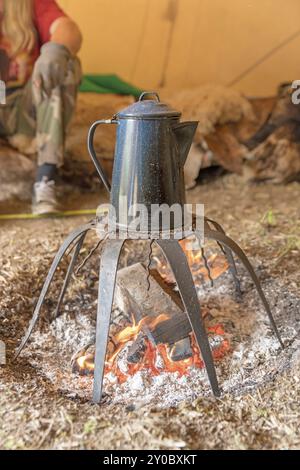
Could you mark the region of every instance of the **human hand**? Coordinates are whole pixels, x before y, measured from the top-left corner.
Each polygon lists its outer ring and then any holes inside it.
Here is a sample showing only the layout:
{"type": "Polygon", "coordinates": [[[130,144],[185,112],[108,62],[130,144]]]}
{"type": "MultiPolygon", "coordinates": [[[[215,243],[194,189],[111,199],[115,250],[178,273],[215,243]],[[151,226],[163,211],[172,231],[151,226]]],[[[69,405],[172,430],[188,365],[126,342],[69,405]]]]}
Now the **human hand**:
{"type": "Polygon", "coordinates": [[[48,42],[42,46],[40,55],[35,64],[33,72],[32,79],[34,86],[49,95],[55,87],[62,85],[68,72],[68,63],[71,57],[71,54],[67,48],[61,44],[59,44],[52,42],[48,42]]]}

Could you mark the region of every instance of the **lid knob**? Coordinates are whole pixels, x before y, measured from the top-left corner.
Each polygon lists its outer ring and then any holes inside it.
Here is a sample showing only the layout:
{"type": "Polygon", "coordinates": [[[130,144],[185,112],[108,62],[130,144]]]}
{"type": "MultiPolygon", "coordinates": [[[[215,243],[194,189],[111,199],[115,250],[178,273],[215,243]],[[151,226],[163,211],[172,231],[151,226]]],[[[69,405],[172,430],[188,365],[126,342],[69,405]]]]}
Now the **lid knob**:
{"type": "Polygon", "coordinates": [[[146,95],[147,96],[151,96],[151,95],[155,96],[158,102],[160,102],[160,99],[158,93],[153,91],[148,91],[144,92],[140,95],[139,100],[139,101],[143,101],[146,95]]]}
{"type": "Polygon", "coordinates": [[[180,118],[181,113],[168,106],[168,105],[160,101],[159,94],[154,91],[146,91],[142,92],[138,100],[134,103],[130,105],[126,108],[118,112],[117,117],[119,119],[155,119],[176,118],[180,118]]]}

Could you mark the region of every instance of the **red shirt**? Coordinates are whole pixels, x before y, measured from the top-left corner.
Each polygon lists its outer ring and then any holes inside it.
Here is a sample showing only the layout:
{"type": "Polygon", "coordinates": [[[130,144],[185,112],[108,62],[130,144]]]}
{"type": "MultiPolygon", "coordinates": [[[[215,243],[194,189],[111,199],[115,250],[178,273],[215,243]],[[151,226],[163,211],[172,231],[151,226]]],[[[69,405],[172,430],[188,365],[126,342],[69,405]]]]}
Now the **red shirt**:
{"type": "MultiPolygon", "coordinates": [[[[6,82],[7,88],[18,87],[22,86],[27,82],[31,75],[34,63],[39,55],[39,50],[42,45],[50,40],[50,28],[54,21],[61,17],[66,16],[55,0],[33,0],[33,7],[34,23],[37,33],[37,41],[35,46],[32,51],[20,51],[17,55],[12,58],[10,53],[11,45],[8,39],[4,37],[0,37],[0,78],[6,82]]],[[[0,13],[3,9],[3,0],[0,0],[0,13]]],[[[0,30],[1,28],[2,16],[1,12],[0,21],[0,30]]]]}

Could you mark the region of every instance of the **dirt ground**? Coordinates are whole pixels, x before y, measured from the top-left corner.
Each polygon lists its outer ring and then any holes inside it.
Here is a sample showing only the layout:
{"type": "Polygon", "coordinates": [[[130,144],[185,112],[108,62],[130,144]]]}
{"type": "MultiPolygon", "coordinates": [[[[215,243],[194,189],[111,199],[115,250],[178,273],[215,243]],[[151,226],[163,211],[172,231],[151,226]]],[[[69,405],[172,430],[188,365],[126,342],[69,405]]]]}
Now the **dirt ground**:
{"type": "MultiPolygon", "coordinates": [[[[16,363],[12,363],[11,356],[31,316],[33,307],[52,258],[63,239],[73,228],[85,221],[88,217],[62,219],[0,221],[0,338],[6,342],[8,350],[8,365],[0,368],[0,449],[288,449],[300,449],[300,354],[294,366],[251,394],[237,397],[227,394],[218,399],[212,398],[200,398],[191,403],[183,403],[177,408],[160,410],[149,407],[142,407],[133,411],[120,406],[107,409],[78,398],[71,399],[61,392],[22,357],[16,363]]],[[[241,244],[249,256],[258,259],[267,267],[268,276],[282,280],[291,291],[300,296],[300,272],[299,268],[300,252],[300,184],[294,183],[286,186],[260,185],[246,185],[240,177],[227,175],[214,181],[203,183],[188,193],[189,202],[204,202],[207,214],[222,223],[229,235],[241,244]]],[[[104,199],[104,195],[81,193],[79,188],[68,192],[65,204],[68,209],[91,208],[104,199]]],[[[23,204],[0,207],[3,213],[11,209],[28,210],[23,204]]],[[[52,300],[48,300],[48,306],[53,306],[52,300]]],[[[63,268],[58,277],[62,277],[63,268]]]]}

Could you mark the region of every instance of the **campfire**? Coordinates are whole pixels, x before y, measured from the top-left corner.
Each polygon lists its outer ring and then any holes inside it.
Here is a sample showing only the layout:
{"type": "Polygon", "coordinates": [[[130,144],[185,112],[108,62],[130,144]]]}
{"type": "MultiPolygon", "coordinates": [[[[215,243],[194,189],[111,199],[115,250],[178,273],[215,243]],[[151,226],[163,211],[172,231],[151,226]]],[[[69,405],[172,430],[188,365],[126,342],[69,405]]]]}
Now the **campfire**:
{"type": "MultiPolygon", "coordinates": [[[[160,331],[175,327],[171,324],[180,321],[168,312],[160,312],[157,308],[154,315],[145,315],[138,322],[134,313],[129,316],[127,311],[126,318],[132,318],[123,328],[110,337],[107,350],[104,375],[111,382],[123,383],[140,371],[144,371],[153,377],[166,372],[175,374],[179,377],[189,374],[191,368],[203,368],[204,364],[192,330],[187,336],[171,344],[172,339],[167,343],[157,340],[160,331]]],[[[183,240],[181,244],[186,254],[196,287],[205,282],[212,282],[228,270],[228,263],[224,256],[214,253],[206,259],[201,250],[188,250],[188,240],[183,240]]],[[[179,300],[174,289],[175,282],[170,268],[162,256],[154,256],[152,261],[155,269],[150,271],[153,279],[160,280],[159,285],[162,293],[171,293],[170,301],[179,300]]],[[[214,360],[218,360],[224,357],[231,348],[222,324],[207,327],[214,360]]],[[[85,376],[94,374],[94,345],[89,345],[75,355],[72,360],[72,369],[74,373],[85,376]]],[[[150,284],[149,295],[157,295],[157,289],[150,284]]],[[[132,273],[134,269],[140,274],[145,269],[138,265],[131,268],[132,273]]],[[[128,271],[126,267],[124,271],[127,276],[128,271]]]]}
{"type": "MultiPolygon", "coordinates": [[[[222,324],[207,325],[197,294],[197,286],[208,279],[213,285],[213,280],[228,268],[233,279],[237,295],[241,294],[240,285],[234,255],[241,261],[253,281],[275,335],[282,349],[283,344],[269,305],[253,267],[244,252],[225,232],[219,223],[204,216],[202,205],[191,208],[186,206],[183,175],[183,169],[198,123],[180,121],[181,113],[160,102],[159,96],[153,92],[143,92],[137,102],[120,112],[111,119],[97,121],[91,126],[88,137],[88,150],[99,175],[110,195],[107,229],[90,255],[101,245],[101,251],[94,355],[86,350],[76,358],[76,368],[81,372],[94,371],[93,402],[101,403],[103,379],[111,374],[121,383],[145,369],[155,376],[165,371],[184,375],[193,368],[201,368],[204,364],[212,391],[216,397],[221,395],[214,360],[225,355],[229,348],[222,324]],[[118,170],[113,173],[112,185],[108,180],[97,158],[93,144],[96,127],[102,124],[118,124],[117,143],[114,164],[118,170]],[[145,235],[149,245],[149,263],[146,268],[141,264],[130,266],[118,272],[119,261],[126,240],[145,240],[145,235]],[[114,299],[119,309],[133,319],[114,332],[110,326],[114,299]],[[214,255],[207,260],[204,251],[203,240],[216,242],[226,259],[214,255]],[[192,236],[201,244],[200,252],[192,253],[187,248],[187,239],[192,236]],[[164,257],[156,259],[155,269],[150,270],[154,246],[159,248],[164,257]],[[151,95],[156,99],[145,99],[151,95]]],[[[88,232],[106,226],[101,223],[102,206],[95,219],[73,231],[66,239],[54,258],[35,308],[30,324],[16,352],[15,358],[21,353],[38,321],[45,298],[61,260],[70,247],[73,252],[61,291],[54,317],[58,315],[73,271],[88,232]]]]}
{"type": "MultiPolygon", "coordinates": [[[[181,345],[191,344],[193,354],[199,355],[195,349],[194,338],[187,323],[181,322],[184,332],[183,339],[170,346],[165,335],[167,326],[177,311],[177,290],[172,282],[172,277],[164,258],[153,252],[150,281],[151,287],[147,292],[147,270],[139,264],[128,266],[135,257],[130,256],[128,261],[128,251],[132,251],[132,245],[128,245],[122,258],[117,280],[117,286],[111,320],[104,378],[104,398],[101,406],[108,407],[118,405],[125,407],[155,406],[162,409],[177,406],[182,402],[211,395],[204,365],[191,358],[177,360],[173,353],[182,351],[181,345]],[[152,327],[153,343],[150,339],[147,321],[136,320],[139,313],[131,299],[133,289],[140,296],[150,296],[150,302],[141,303],[142,310],[152,323],[151,312],[159,305],[157,316],[166,314],[168,318],[160,317],[157,325],[152,327]],[[150,351],[155,357],[154,363],[159,374],[146,367],[150,351]],[[120,350],[111,340],[126,337],[126,343],[119,344],[120,350]],[[131,281],[132,290],[126,295],[129,287],[128,272],[136,275],[131,281]],[[137,352],[133,363],[132,347],[137,352]],[[185,368],[173,373],[181,364],[185,368]],[[163,277],[162,287],[156,282],[163,277]],[[137,330],[129,330],[133,325],[138,326],[137,330]],[[134,332],[129,340],[128,331],[134,332]],[[112,371],[113,366],[119,375],[112,371]],[[156,275],[159,268],[161,276],[156,275]],[[159,343],[159,337],[165,341],[159,343]],[[151,351],[146,349],[149,343],[151,351]],[[117,350],[117,356],[112,355],[117,350]],[[165,356],[167,366],[163,361],[165,356]]],[[[266,383],[274,380],[275,376],[289,365],[296,347],[287,348],[283,354],[277,340],[267,327],[264,313],[244,270],[238,265],[243,294],[243,301],[234,295],[235,290],[225,257],[211,246],[206,249],[207,258],[214,284],[211,289],[208,273],[204,271],[205,263],[198,251],[190,254],[190,259],[197,259],[198,263],[194,262],[193,274],[202,313],[217,371],[222,380],[222,392],[239,396],[249,393],[266,383]]],[[[96,285],[92,284],[84,297],[74,292],[59,315],[45,329],[35,331],[25,353],[28,362],[61,393],[71,399],[87,400],[91,393],[94,375],[95,315],[93,315],[96,285]]],[[[280,325],[285,344],[293,343],[298,334],[293,326],[300,307],[299,299],[284,289],[282,285],[272,278],[264,282],[267,297],[273,299],[273,308],[280,325]]],[[[96,277],[97,262],[92,259],[86,265],[85,271],[96,277]]],[[[141,245],[135,248],[140,253],[141,245]]],[[[263,267],[257,263],[261,273],[263,267]]]]}

